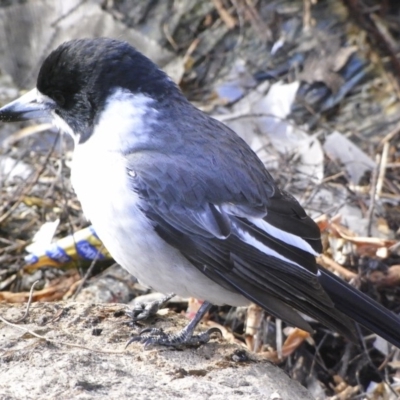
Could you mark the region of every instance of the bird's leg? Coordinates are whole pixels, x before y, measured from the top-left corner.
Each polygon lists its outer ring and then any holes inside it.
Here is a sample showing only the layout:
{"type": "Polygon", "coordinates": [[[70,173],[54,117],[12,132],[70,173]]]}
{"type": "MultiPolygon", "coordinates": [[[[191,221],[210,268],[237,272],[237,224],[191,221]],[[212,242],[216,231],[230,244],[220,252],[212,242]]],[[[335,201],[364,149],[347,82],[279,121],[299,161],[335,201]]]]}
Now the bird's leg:
{"type": "Polygon", "coordinates": [[[139,320],[144,320],[154,316],[158,311],[161,308],[172,298],[176,295],[173,293],[169,293],[159,300],[154,301],[150,302],[141,302],[134,305],[133,308],[125,312],[127,315],[132,318],[132,321],[135,322],[139,320]]]}
{"type": "Polygon", "coordinates": [[[206,343],[210,340],[213,333],[217,333],[222,336],[221,331],[217,328],[211,328],[204,332],[198,335],[193,334],[196,327],[203,317],[211,307],[210,302],[204,302],[199,309],[194,318],[190,321],[188,325],[179,332],[175,334],[171,334],[165,333],[162,329],[154,328],[147,328],[141,331],[139,335],[131,338],[126,345],[127,346],[133,342],[139,342],[145,345],[145,347],[152,345],[159,345],[177,347],[194,346],[198,346],[206,343]]]}

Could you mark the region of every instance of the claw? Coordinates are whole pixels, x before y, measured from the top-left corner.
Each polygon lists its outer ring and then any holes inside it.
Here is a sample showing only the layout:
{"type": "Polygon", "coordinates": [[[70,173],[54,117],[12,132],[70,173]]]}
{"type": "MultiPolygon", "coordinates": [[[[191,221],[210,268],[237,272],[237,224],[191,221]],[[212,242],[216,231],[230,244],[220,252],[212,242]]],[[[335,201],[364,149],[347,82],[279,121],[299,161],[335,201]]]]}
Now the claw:
{"type": "Polygon", "coordinates": [[[149,328],[143,329],[137,336],[130,338],[125,347],[126,348],[133,342],[139,342],[143,344],[145,348],[147,348],[152,345],[158,345],[179,348],[186,347],[196,347],[208,343],[214,334],[218,334],[222,338],[222,331],[218,328],[214,327],[198,335],[187,335],[187,333],[184,329],[180,332],[176,334],[167,334],[162,329],[154,328],[149,328]]]}
{"type": "Polygon", "coordinates": [[[205,333],[209,334],[210,336],[215,333],[219,334],[220,338],[224,337],[222,332],[219,328],[215,327],[211,327],[213,328],[208,329],[205,333]]]}
{"type": "Polygon", "coordinates": [[[138,303],[131,309],[125,312],[132,320],[134,322],[147,319],[155,315],[161,307],[167,303],[171,298],[175,296],[175,294],[171,293],[160,299],[161,300],[145,303],[138,303]]]}
{"type": "Polygon", "coordinates": [[[140,342],[145,345],[144,346],[145,348],[152,344],[151,342],[155,340],[156,338],[167,337],[167,334],[160,328],[146,328],[142,330],[141,330],[137,336],[133,336],[133,337],[129,339],[125,347],[125,350],[131,343],[136,342],[140,342]]]}
{"type": "Polygon", "coordinates": [[[141,340],[140,336],[134,336],[130,338],[127,342],[125,346],[125,349],[131,344],[134,342],[140,341],[141,340]]]}
{"type": "Polygon", "coordinates": [[[151,335],[165,336],[166,335],[162,328],[146,328],[142,330],[141,330],[139,334],[139,337],[144,334],[147,333],[148,333],[151,335]]]}
{"type": "Polygon", "coordinates": [[[156,328],[145,328],[136,336],[131,338],[127,343],[125,348],[129,346],[132,342],[139,342],[143,344],[145,348],[146,348],[152,345],[157,345],[168,346],[177,348],[188,347],[197,347],[208,342],[211,338],[213,334],[218,333],[222,338],[222,331],[216,327],[213,327],[198,335],[193,334],[194,330],[207,311],[210,309],[211,305],[209,302],[204,302],[201,306],[194,318],[190,321],[188,325],[179,332],[175,334],[167,334],[162,329],[156,328]]]}

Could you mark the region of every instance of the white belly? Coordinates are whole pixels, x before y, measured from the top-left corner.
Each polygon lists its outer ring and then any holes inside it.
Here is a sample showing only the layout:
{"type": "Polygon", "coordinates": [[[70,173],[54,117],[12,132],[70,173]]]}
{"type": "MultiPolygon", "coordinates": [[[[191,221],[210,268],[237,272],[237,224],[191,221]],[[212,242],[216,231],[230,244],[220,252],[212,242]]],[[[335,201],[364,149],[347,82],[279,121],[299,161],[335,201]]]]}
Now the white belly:
{"type": "Polygon", "coordinates": [[[91,138],[84,144],[78,145],[75,151],[71,177],[74,188],[81,203],[85,215],[92,223],[98,235],[106,247],[117,262],[135,276],[141,283],[163,293],[175,293],[183,297],[193,297],[209,301],[214,304],[246,305],[250,302],[240,295],[228,291],[212,281],[198,270],[178,251],[160,238],[149,221],[137,207],[138,198],[135,192],[130,189],[124,157],[117,152],[104,151],[100,153],[91,151],[91,138]]]}

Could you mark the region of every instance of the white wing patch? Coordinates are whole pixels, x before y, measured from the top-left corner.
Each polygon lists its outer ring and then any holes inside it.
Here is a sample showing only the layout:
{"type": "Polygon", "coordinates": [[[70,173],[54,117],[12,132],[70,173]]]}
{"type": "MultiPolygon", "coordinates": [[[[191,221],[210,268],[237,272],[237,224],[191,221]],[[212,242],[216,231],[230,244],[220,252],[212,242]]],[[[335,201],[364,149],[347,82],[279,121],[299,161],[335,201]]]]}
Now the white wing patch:
{"type": "Polygon", "coordinates": [[[250,233],[241,228],[234,222],[232,222],[232,226],[234,229],[236,234],[242,241],[255,248],[267,255],[272,256],[297,266],[309,272],[309,271],[297,263],[285,257],[281,254],[265,245],[252,236],[250,233]]]}
{"type": "Polygon", "coordinates": [[[314,250],[309,243],[300,237],[288,232],[286,232],[273,226],[262,219],[254,218],[249,217],[248,220],[260,229],[272,236],[282,241],[283,242],[293,246],[317,256],[320,254],[314,250]]]}

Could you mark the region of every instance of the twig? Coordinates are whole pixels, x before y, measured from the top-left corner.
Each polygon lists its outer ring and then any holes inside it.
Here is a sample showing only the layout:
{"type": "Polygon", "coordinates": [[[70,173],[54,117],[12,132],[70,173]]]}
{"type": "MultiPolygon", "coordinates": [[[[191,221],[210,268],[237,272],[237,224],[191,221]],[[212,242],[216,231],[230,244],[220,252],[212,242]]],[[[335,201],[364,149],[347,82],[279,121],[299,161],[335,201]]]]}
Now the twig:
{"type": "Polygon", "coordinates": [[[222,0],[212,0],[215,7],[219,15],[222,20],[227,26],[229,30],[231,30],[236,27],[236,22],[235,18],[231,16],[227,10],[224,7],[221,1],[222,0]]]}
{"type": "MultiPolygon", "coordinates": [[[[381,379],[383,383],[387,386],[392,393],[396,395],[396,399],[397,398],[397,394],[388,380],[382,373],[381,369],[378,368],[383,367],[382,363],[380,367],[376,367],[374,363],[371,358],[370,354],[367,348],[366,343],[365,337],[362,334],[361,330],[360,325],[356,324],[355,326],[362,345],[364,355],[368,361],[368,363],[372,369],[381,379]]],[[[359,381],[359,386],[362,387],[361,383],[359,381]]]]}
{"type": "Polygon", "coordinates": [[[10,206],[7,211],[3,213],[0,217],[0,225],[6,221],[22,201],[26,193],[28,193],[32,188],[44,171],[53,152],[58,141],[58,136],[57,136],[52,146],[46,156],[46,158],[41,167],[34,175],[34,178],[28,183],[24,187],[18,198],[14,201],[16,202],[10,206]]]}
{"type": "Polygon", "coordinates": [[[79,2],[67,11],[54,21],[52,22],[50,26],[54,28],[57,25],[63,20],[72,14],[80,7],[86,2],[86,0],[82,0],[79,2]]]}
{"type": "Polygon", "coordinates": [[[322,179],[321,184],[325,184],[326,183],[337,179],[343,176],[346,177],[346,175],[344,171],[341,171],[337,173],[327,177],[323,178],[323,181],[322,179]]]}
{"type": "Polygon", "coordinates": [[[377,187],[377,183],[378,179],[381,160],[381,155],[377,154],[376,157],[376,166],[373,170],[371,182],[370,193],[370,204],[368,210],[367,217],[368,221],[367,232],[367,236],[370,237],[371,235],[373,218],[373,214],[375,206],[377,187]]]}
{"type": "Polygon", "coordinates": [[[178,45],[172,36],[169,30],[169,25],[166,23],[165,22],[162,26],[163,32],[167,40],[172,47],[177,53],[179,51],[179,47],[178,45]]]}
{"type": "Polygon", "coordinates": [[[383,184],[385,176],[388,156],[389,148],[389,141],[385,141],[383,144],[382,154],[376,156],[376,167],[373,171],[371,186],[370,195],[370,204],[367,215],[368,221],[367,234],[370,238],[371,235],[373,219],[373,214],[376,202],[380,197],[382,193],[383,184]]]}
{"type": "Polygon", "coordinates": [[[316,363],[318,362],[318,364],[322,367],[324,371],[328,371],[328,369],[325,364],[324,360],[320,354],[320,350],[323,346],[328,336],[328,333],[325,333],[321,340],[317,345],[315,343],[315,349],[313,357],[312,362],[309,368],[308,378],[312,377],[312,374],[316,363]],[[316,360],[318,356],[319,360],[316,360]]]}
{"type": "Polygon", "coordinates": [[[329,269],[334,272],[338,272],[340,274],[348,281],[357,277],[357,274],[345,268],[333,260],[323,254],[318,257],[318,263],[322,264],[324,267],[329,269]]]}
{"type": "Polygon", "coordinates": [[[393,358],[394,355],[397,350],[394,347],[386,356],[382,363],[378,366],[378,370],[381,371],[386,367],[393,358]]]}
{"type": "Polygon", "coordinates": [[[397,252],[400,247],[400,242],[398,242],[388,248],[388,252],[392,254],[397,252]]]}
{"type": "Polygon", "coordinates": [[[49,123],[44,123],[42,124],[30,125],[15,132],[4,140],[1,145],[5,147],[5,148],[10,147],[19,141],[34,134],[42,132],[49,130],[53,127],[53,124],[49,123]]]}
{"type": "Polygon", "coordinates": [[[261,36],[263,40],[267,41],[272,39],[272,33],[268,26],[263,20],[260,16],[252,0],[244,0],[245,12],[249,15],[249,19],[254,23],[256,28],[258,29],[261,36]]]}
{"type": "Polygon", "coordinates": [[[32,302],[34,288],[39,281],[40,280],[36,280],[32,285],[30,291],[28,301],[25,312],[23,316],[14,321],[12,321],[0,316],[0,318],[4,321],[8,322],[10,324],[17,324],[24,321],[27,317],[29,314],[30,307],[32,302]]]}
{"type": "Polygon", "coordinates": [[[312,18],[311,17],[311,0],[303,0],[303,31],[307,31],[310,29],[311,25],[312,18]]]}
{"type": "Polygon", "coordinates": [[[389,143],[390,142],[386,141],[383,146],[383,148],[381,156],[381,160],[379,168],[379,172],[377,182],[376,190],[375,195],[377,201],[380,198],[382,191],[383,184],[385,176],[387,164],[388,155],[389,151],[389,143]]]}
{"type": "Polygon", "coordinates": [[[399,124],[383,138],[381,140],[378,145],[378,149],[386,143],[392,140],[400,131],[400,124],[399,124]]]}
{"type": "Polygon", "coordinates": [[[396,76],[398,81],[400,78],[400,62],[398,58],[395,50],[377,25],[376,18],[374,20],[373,14],[364,12],[362,7],[362,3],[358,0],[342,0],[349,9],[353,18],[356,20],[361,27],[367,34],[369,38],[373,41],[380,50],[388,54],[390,58],[393,68],[397,76],[396,76]]]}
{"type": "Polygon", "coordinates": [[[57,345],[64,345],[70,347],[78,348],[92,352],[95,352],[105,354],[122,354],[126,352],[124,350],[118,351],[108,351],[95,349],[73,343],[72,343],[50,339],[42,335],[40,335],[35,332],[34,331],[16,324],[11,322],[4,318],[5,317],[0,316],[0,321],[4,322],[7,325],[29,334],[35,337],[57,345]]]}
{"type": "Polygon", "coordinates": [[[281,360],[282,360],[282,349],[283,341],[282,324],[282,320],[277,318],[276,319],[275,321],[276,325],[276,343],[278,359],[281,360]]]}

